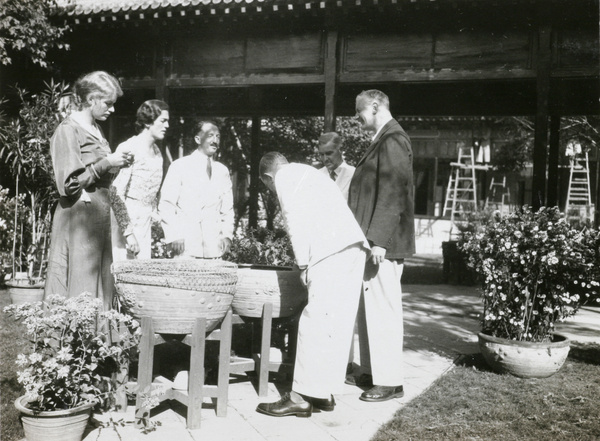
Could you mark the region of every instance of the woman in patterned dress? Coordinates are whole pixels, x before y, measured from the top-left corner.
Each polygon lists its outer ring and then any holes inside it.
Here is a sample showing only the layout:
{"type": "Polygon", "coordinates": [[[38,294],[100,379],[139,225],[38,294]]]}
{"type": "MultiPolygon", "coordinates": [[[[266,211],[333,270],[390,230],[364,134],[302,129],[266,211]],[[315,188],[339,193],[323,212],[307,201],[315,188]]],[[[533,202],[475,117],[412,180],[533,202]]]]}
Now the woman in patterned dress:
{"type": "Polygon", "coordinates": [[[113,177],[111,171],[129,165],[133,159],[127,152],[111,152],[108,143],[96,121],[104,121],[113,113],[115,101],[123,94],[117,79],[102,71],[96,71],[83,76],[74,84],[73,93],[75,110],[60,123],[51,139],[50,148],[56,183],[60,198],[54,215],[48,268],[44,295],[58,294],[70,297],[87,292],[103,300],[104,309],[110,309],[112,304],[113,283],[110,268],[112,262],[109,187],[113,177]]]}
{"type": "Polygon", "coordinates": [[[136,127],[138,134],[119,145],[117,151],[129,152],[135,157],[132,167],[122,169],[113,183],[111,190],[111,198],[113,207],[114,219],[112,227],[113,257],[114,261],[136,258],[149,259],[151,255],[151,226],[157,195],[162,181],[163,169],[163,159],[156,142],[162,141],[169,126],[169,108],[165,102],[158,100],[150,100],[143,103],[137,111],[136,127]]]}

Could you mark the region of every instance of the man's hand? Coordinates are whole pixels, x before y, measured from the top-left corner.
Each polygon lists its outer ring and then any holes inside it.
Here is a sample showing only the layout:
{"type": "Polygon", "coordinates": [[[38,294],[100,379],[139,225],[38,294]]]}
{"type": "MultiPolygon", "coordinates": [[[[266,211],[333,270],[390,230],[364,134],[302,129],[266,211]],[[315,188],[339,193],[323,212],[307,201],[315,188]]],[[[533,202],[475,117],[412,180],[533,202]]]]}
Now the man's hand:
{"type": "Polygon", "coordinates": [[[223,254],[228,253],[231,248],[232,241],[228,238],[224,238],[220,240],[220,246],[222,253],[223,254]]]}
{"type": "Polygon", "coordinates": [[[172,242],[168,244],[167,245],[168,250],[175,256],[183,253],[185,249],[185,243],[184,239],[180,239],[172,242]]]}
{"type": "Polygon", "coordinates": [[[386,249],[385,248],[374,245],[371,249],[371,254],[370,259],[373,264],[378,265],[384,261],[386,253],[386,249]]]}
{"type": "Polygon", "coordinates": [[[301,267],[295,264],[294,265],[294,269],[296,269],[300,271],[300,280],[303,286],[307,286],[308,282],[307,277],[307,266],[303,266],[301,267]]]}
{"type": "Polygon", "coordinates": [[[140,247],[138,242],[134,234],[129,234],[126,238],[126,250],[130,253],[136,256],[140,251],[140,247]]]}
{"type": "Polygon", "coordinates": [[[307,286],[308,282],[307,277],[307,268],[302,268],[304,269],[300,269],[300,280],[303,285],[303,286],[307,286]]]}

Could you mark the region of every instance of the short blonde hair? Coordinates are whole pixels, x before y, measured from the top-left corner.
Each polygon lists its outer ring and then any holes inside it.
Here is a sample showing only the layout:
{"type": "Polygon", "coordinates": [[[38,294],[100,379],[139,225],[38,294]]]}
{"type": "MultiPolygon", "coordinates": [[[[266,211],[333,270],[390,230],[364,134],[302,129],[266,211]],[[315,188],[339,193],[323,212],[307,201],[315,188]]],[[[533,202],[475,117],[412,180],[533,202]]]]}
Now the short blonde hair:
{"type": "Polygon", "coordinates": [[[73,89],[74,100],[78,110],[87,106],[89,98],[93,98],[106,97],[116,99],[123,95],[119,80],[106,72],[102,71],[94,71],[80,77],[75,83],[73,89]]]}

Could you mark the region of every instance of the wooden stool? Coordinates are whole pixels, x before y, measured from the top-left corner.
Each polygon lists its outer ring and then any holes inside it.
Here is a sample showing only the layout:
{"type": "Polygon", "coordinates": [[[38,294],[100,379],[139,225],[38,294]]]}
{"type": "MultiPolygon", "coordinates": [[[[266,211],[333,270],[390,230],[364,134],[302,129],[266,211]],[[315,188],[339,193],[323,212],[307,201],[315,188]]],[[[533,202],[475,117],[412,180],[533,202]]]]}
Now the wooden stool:
{"type": "Polygon", "coordinates": [[[152,375],[155,345],[166,342],[161,334],[154,334],[151,317],[141,317],[141,324],[142,334],[140,346],[138,373],[138,390],[136,400],[136,408],[135,421],[138,428],[143,427],[143,420],[150,416],[150,407],[147,402],[151,395],[153,389],[160,388],[166,392],[157,397],[159,401],[174,399],[187,406],[187,429],[198,429],[201,424],[201,410],[204,396],[216,398],[216,414],[220,417],[226,416],[227,408],[230,367],[230,360],[232,329],[232,313],[231,308],[227,313],[219,328],[212,331],[206,335],[206,318],[197,318],[192,333],[186,335],[182,341],[191,347],[190,364],[188,390],[174,390],[172,382],[162,377],[157,377],[156,381],[152,383],[152,375]],[[219,365],[217,385],[205,385],[204,361],[206,344],[207,339],[219,341],[219,365]]]}

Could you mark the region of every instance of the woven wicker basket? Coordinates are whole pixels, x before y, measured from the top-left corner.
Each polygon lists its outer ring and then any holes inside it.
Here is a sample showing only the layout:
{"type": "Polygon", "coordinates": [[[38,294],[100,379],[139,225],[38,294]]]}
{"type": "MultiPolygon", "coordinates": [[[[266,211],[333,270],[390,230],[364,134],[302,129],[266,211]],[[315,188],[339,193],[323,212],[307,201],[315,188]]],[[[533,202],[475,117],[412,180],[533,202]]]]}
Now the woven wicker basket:
{"type": "Polygon", "coordinates": [[[239,264],[237,290],[232,304],[233,312],[244,317],[261,317],[263,305],[271,302],[273,306],[273,318],[279,318],[290,317],[302,311],[306,304],[308,295],[306,288],[300,281],[300,271],[282,267],[239,264]]]}
{"type": "Polygon", "coordinates": [[[112,267],[116,288],[121,304],[137,318],[147,316],[152,318],[154,331],[158,333],[184,334],[192,332],[196,318],[203,317],[207,319],[207,332],[211,331],[221,322],[231,305],[236,288],[237,278],[237,264],[218,260],[149,259],[147,260],[131,260],[115,262],[112,267]]]}

